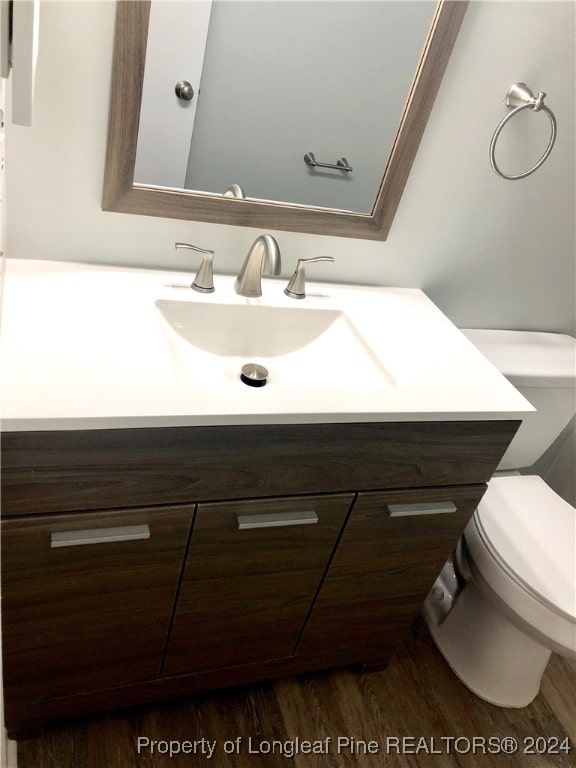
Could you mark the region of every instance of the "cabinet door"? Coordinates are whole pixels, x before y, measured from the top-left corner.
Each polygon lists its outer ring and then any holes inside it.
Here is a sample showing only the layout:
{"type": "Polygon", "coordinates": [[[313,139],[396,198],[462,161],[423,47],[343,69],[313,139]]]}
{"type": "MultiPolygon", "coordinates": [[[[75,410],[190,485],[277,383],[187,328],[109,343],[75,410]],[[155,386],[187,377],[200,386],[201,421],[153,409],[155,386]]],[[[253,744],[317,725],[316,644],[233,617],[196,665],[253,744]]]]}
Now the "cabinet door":
{"type": "Polygon", "coordinates": [[[167,676],[289,656],[293,651],[353,498],[347,495],[264,500],[230,503],[200,504],[197,511],[163,671],[167,676]]]}
{"type": "Polygon", "coordinates": [[[415,491],[363,493],[357,499],[343,535],[297,648],[297,655],[313,654],[321,650],[337,653],[354,647],[381,648],[383,658],[387,655],[401,634],[411,623],[485,490],[483,486],[435,488],[415,491]]]}
{"type": "Polygon", "coordinates": [[[57,697],[158,677],[193,510],[192,506],[117,512],[90,513],[7,520],[2,522],[2,632],[7,711],[11,704],[57,697]]]}

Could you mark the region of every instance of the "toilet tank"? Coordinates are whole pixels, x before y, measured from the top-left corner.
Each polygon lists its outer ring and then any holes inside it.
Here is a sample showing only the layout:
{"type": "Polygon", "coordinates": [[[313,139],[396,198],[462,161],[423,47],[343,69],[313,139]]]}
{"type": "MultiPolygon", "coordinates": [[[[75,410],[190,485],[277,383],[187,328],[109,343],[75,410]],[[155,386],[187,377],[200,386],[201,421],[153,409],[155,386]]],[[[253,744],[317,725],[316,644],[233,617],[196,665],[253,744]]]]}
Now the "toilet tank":
{"type": "Polygon", "coordinates": [[[555,440],[576,412],[576,339],[563,334],[518,331],[463,329],[463,333],[484,355],[524,396],[536,409],[536,413],[527,414],[508,450],[499,465],[497,470],[518,469],[532,466],[555,440]]]}

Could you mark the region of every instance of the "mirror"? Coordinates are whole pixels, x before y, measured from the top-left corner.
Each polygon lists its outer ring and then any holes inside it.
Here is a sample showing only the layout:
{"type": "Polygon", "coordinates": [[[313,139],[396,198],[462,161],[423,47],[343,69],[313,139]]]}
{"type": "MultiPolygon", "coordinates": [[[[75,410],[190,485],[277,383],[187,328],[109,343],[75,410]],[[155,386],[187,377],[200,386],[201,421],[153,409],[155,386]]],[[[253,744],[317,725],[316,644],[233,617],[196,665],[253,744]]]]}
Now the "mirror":
{"type": "Polygon", "coordinates": [[[165,0],[152,0],[150,14],[134,182],[141,184],[220,194],[235,182],[249,198],[363,213],[372,211],[408,93],[437,4],[428,0],[406,2],[365,0],[265,0],[206,0],[172,3],[165,0]],[[177,99],[174,85],[186,77],[187,90],[177,99]]]}
{"type": "MultiPolygon", "coordinates": [[[[159,28],[170,14],[198,6],[210,9],[210,3],[173,3],[144,0],[118,0],[103,203],[104,210],[246,226],[382,240],[387,236],[466,8],[466,0],[448,0],[399,3],[394,0],[375,2],[222,2],[213,0],[207,40],[180,47],[192,51],[202,71],[202,95],[195,79],[193,101],[177,100],[167,55],[159,28]],[[286,54],[298,50],[293,62],[278,54],[282,46],[277,31],[286,29],[295,25],[286,35],[286,54]],[[257,80],[248,68],[251,58],[267,74],[257,80]],[[258,126],[263,132],[253,147],[247,142],[258,126]],[[150,84],[163,76],[165,81],[155,93],[150,84]],[[273,72],[285,78],[281,85],[273,85],[273,72]],[[311,55],[321,60],[311,76],[312,64],[311,55]],[[317,119],[309,115],[317,103],[317,119]],[[229,66],[242,58],[242,66],[229,66]],[[369,26],[359,32],[362,20],[369,26]],[[386,60],[368,57],[383,54],[386,60]],[[362,45],[354,51],[354,39],[362,45]]],[[[169,32],[173,52],[187,24],[178,19],[178,35],[169,32]]]]}

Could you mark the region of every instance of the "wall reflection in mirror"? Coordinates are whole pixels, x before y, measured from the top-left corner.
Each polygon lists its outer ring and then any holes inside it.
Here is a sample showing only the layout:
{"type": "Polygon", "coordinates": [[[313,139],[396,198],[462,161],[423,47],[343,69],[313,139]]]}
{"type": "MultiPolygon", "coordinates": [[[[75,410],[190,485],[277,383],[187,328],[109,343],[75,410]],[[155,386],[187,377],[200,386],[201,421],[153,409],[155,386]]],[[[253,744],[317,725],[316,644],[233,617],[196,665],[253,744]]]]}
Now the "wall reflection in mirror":
{"type": "Polygon", "coordinates": [[[373,209],[437,5],[433,1],[342,0],[299,1],[282,0],[203,0],[199,2],[172,2],[153,0],[151,4],[134,180],[136,184],[220,194],[238,184],[247,198],[364,213],[373,209]],[[190,82],[193,98],[177,97],[175,87],[180,81],[190,82]],[[311,153],[318,166],[306,164],[304,157],[311,153]],[[339,160],[348,160],[350,171],[339,160]]]}

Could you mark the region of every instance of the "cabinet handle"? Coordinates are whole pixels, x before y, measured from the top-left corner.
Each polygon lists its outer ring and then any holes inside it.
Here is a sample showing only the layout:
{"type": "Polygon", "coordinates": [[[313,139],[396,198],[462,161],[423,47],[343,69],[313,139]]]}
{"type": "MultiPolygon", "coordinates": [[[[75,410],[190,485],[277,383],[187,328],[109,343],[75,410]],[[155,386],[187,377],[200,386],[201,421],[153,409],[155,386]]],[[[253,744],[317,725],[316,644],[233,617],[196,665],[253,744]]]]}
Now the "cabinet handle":
{"type": "Polygon", "coordinates": [[[387,507],[391,517],[415,516],[420,515],[447,514],[455,512],[458,508],[451,502],[427,502],[425,503],[401,504],[388,504],[387,507]]]}
{"type": "Polygon", "coordinates": [[[51,548],[92,544],[115,542],[137,540],[150,538],[150,530],[148,525],[142,525],[124,526],[108,528],[89,529],[74,531],[53,532],[51,535],[51,548]]]}
{"type": "Polygon", "coordinates": [[[318,515],[313,511],[306,511],[302,512],[293,512],[273,513],[253,515],[243,515],[237,516],[238,526],[239,530],[260,528],[279,527],[295,525],[299,525],[314,524],[318,522],[318,515]]]}

